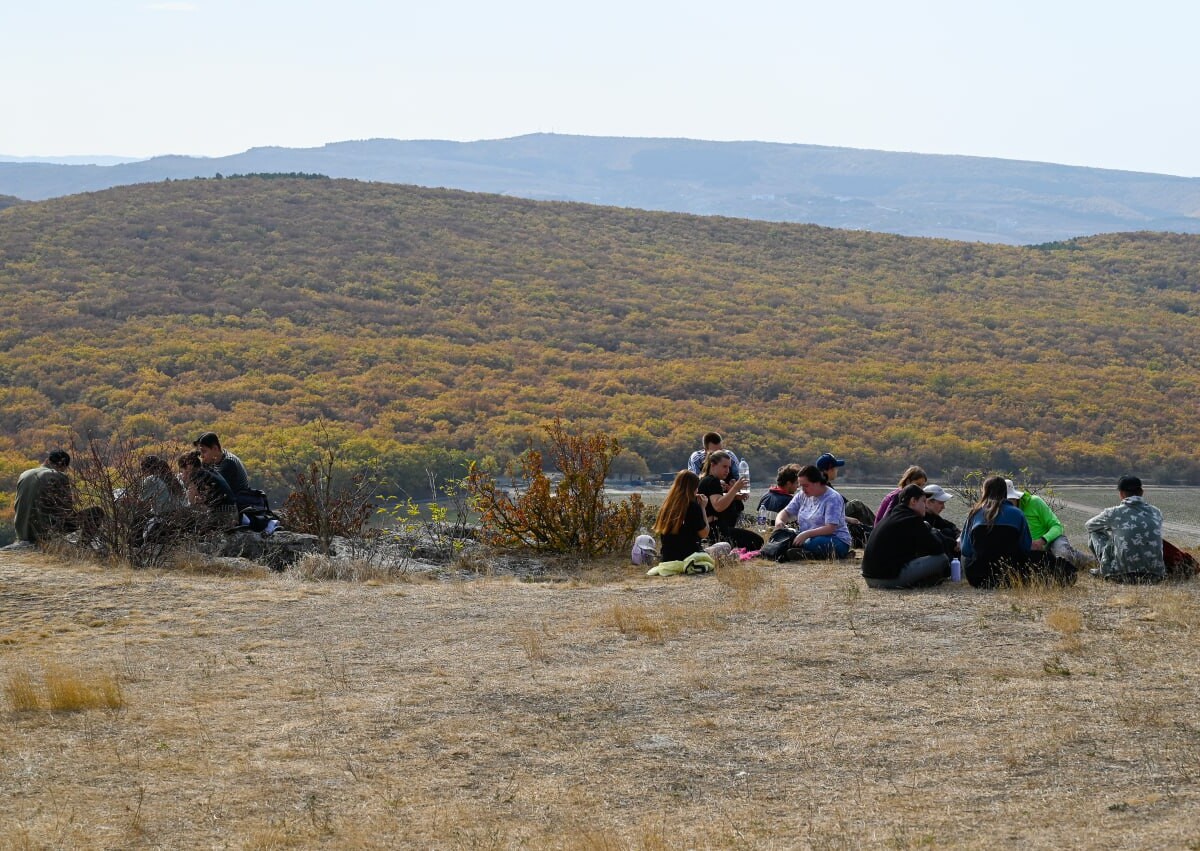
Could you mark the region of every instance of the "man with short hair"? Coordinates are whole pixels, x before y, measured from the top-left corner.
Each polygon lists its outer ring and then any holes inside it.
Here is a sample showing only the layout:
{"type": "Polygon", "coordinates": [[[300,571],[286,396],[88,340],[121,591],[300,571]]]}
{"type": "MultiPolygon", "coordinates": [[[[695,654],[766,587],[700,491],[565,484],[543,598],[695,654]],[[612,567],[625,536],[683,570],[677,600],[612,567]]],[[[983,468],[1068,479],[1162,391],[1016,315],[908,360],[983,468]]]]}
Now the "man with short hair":
{"type": "Polygon", "coordinates": [[[205,432],[193,444],[198,451],[200,459],[205,467],[218,473],[237,497],[240,505],[243,500],[243,495],[248,493],[250,489],[246,470],[243,463],[236,455],[222,449],[218,436],[213,432],[205,432]]]}
{"type": "Polygon", "coordinates": [[[61,449],[55,449],[48,454],[40,466],[24,471],[18,479],[14,504],[14,525],[17,541],[25,545],[31,545],[46,538],[51,532],[71,531],[73,514],[71,488],[67,473],[71,459],[69,453],[61,449]]]}
{"type": "Polygon", "coordinates": [[[1106,580],[1121,583],[1158,583],[1166,577],[1166,569],[1163,557],[1162,515],[1160,510],[1144,501],[1142,482],[1137,476],[1125,476],[1120,479],[1117,486],[1121,501],[1119,505],[1106,509],[1086,522],[1085,527],[1090,537],[1090,547],[1101,564],[1090,572],[1106,580]]]}
{"type": "Polygon", "coordinates": [[[739,467],[739,458],[731,451],[723,448],[723,437],[718,432],[708,432],[702,438],[703,449],[692,453],[688,462],[688,469],[698,476],[702,475],[702,468],[705,460],[712,452],[724,450],[731,456],[731,468],[735,473],[739,467]]]}

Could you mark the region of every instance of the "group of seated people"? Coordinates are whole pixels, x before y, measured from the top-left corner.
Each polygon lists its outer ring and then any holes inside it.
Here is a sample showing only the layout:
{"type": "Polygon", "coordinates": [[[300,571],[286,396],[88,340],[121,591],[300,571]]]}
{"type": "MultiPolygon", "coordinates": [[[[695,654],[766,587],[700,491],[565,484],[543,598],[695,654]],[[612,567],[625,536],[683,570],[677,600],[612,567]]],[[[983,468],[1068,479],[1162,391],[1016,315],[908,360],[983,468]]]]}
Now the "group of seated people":
{"type": "MultiPolygon", "coordinates": [[[[1080,567],[1098,562],[1091,575],[1114,582],[1137,583],[1159,582],[1167,576],[1168,562],[1194,560],[1162,540],[1162,513],[1144,500],[1140,478],[1124,476],[1117,485],[1122,502],[1086,522],[1092,556],[1074,549],[1059,519],[1041,496],[1017,489],[1012,481],[996,475],[987,479],[961,530],[941,514],[953,494],[930,482],[921,467],[910,466],[873,515],[859,501],[848,501],[831,486],[845,462],[826,452],[811,466],[788,465],[779,469],[777,479],[758,504],[758,524],[773,526],[772,545],[781,540],[788,558],[845,558],[855,546],[863,546],[862,576],[872,588],[911,588],[937,585],[951,576],[951,561],[960,558],[963,576],[975,588],[994,588],[1032,580],[1072,584],[1080,567]]],[[[692,454],[688,469],[678,472],[659,512],[654,529],[661,537],[663,561],[681,560],[705,548],[732,547],[751,552],[763,550],[765,540],[754,531],[739,526],[750,482],[735,474],[737,457],[723,447],[721,435],[714,432],[704,435],[705,449],[692,454]]]]}
{"type": "MultiPolygon", "coordinates": [[[[264,493],[251,489],[244,464],[236,455],[223,449],[216,434],[208,431],[193,442],[193,448],[175,458],[177,473],[166,459],[154,454],[144,456],[139,465],[141,479],[115,496],[113,505],[128,511],[142,541],[180,532],[200,534],[237,527],[243,510],[267,506],[264,493]]],[[[91,540],[104,519],[104,509],[98,506],[78,508],[69,477],[72,456],[66,451],[58,448],[47,455],[42,465],[23,472],[18,479],[14,507],[14,525],[18,547],[30,545],[52,536],[78,532],[83,540],[91,540]]]]}

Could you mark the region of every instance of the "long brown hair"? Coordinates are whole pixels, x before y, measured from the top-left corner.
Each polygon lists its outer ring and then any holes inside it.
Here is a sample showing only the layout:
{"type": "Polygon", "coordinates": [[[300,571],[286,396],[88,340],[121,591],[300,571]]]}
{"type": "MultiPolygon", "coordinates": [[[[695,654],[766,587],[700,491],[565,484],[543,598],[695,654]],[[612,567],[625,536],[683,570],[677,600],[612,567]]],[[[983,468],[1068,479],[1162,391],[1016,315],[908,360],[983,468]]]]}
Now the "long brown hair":
{"type": "Polygon", "coordinates": [[[984,511],[984,519],[986,524],[990,529],[993,525],[1007,499],[1008,487],[1004,477],[993,476],[984,481],[981,498],[972,508],[968,515],[966,524],[963,528],[968,528],[977,512],[984,511]]]}
{"type": "Polygon", "coordinates": [[[654,531],[660,534],[673,534],[680,531],[686,518],[689,504],[695,501],[700,478],[689,470],[683,470],[678,472],[657,516],[654,526],[654,531]]]}
{"type": "Polygon", "coordinates": [[[918,466],[914,465],[908,467],[904,472],[898,484],[898,488],[902,489],[911,484],[915,483],[917,479],[929,480],[924,470],[918,466]]]}

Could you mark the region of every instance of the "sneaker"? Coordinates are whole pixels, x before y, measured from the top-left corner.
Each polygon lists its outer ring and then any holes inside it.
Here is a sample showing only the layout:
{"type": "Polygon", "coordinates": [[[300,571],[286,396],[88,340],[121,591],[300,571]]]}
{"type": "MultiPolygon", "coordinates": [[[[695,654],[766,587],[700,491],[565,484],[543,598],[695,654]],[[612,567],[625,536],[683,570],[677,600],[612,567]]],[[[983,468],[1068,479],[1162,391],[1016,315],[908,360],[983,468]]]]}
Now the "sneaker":
{"type": "Polygon", "coordinates": [[[1092,568],[1088,570],[1089,574],[1094,577],[1101,578],[1101,569],[1097,567],[1098,568],[1092,568]]]}

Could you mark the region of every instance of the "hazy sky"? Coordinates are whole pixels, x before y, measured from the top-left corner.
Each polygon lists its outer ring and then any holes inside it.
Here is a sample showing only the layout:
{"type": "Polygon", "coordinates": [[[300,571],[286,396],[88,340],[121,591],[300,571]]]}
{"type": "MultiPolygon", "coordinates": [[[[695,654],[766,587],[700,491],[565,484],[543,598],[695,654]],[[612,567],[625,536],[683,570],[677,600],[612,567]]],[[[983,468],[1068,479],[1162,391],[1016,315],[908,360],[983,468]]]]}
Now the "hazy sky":
{"type": "Polygon", "coordinates": [[[585,4],[568,0],[379,0],[45,0],[4,0],[0,22],[0,155],[224,155],[264,145],[299,147],[362,138],[476,140],[536,132],[790,142],[933,153],[956,153],[1200,176],[1200,49],[1200,3],[1090,0],[784,2],[619,0],[585,4]]]}

